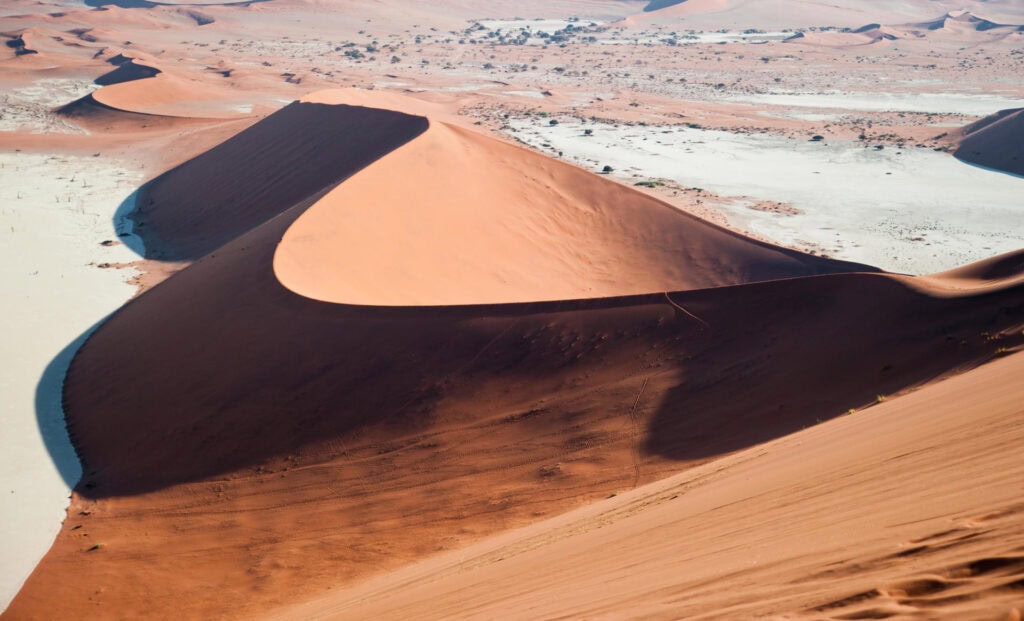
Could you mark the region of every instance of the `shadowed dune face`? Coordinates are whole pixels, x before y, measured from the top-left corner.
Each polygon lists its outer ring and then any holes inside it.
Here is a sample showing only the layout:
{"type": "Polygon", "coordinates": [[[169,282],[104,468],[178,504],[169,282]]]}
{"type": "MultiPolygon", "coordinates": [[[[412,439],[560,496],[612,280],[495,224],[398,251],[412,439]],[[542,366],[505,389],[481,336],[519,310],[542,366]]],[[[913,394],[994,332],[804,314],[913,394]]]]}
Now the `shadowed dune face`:
{"type": "Polygon", "coordinates": [[[438,309],[341,307],[296,296],[278,284],[270,269],[273,244],[294,215],[289,213],[228,245],[132,302],[89,340],[73,363],[64,388],[71,433],[86,470],[63,535],[11,609],[74,614],[103,586],[103,605],[124,613],[246,617],[281,599],[280,593],[311,594],[665,475],[719,454],[812,425],[906,386],[991,358],[997,346],[1020,347],[1024,292],[1020,285],[979,297],[935,298],[884,275],[836,275],[699,291],[580,302],[438,309]],[[192,579],[199,566],[217,583],[192,579]],[[98,541],[104,549],[84,555],[98,541]]]}
{"type": "Polygon", "coordinates": [[[937,379],[970,360],[986,360],[1000,347],[1014,347],[1024,340],[1014,327],[1024,322],[1024,291],[1020,283],[1022,251],[991,270],[1002,274],[991,281],[993,291],[971,296],[938,296],[915,281],[868,275],[844,275],[751,285],[708,292],[679,292],[672,299],[712,325],[703,347],[687,347],[689,356],[679,382],[670,388],[650,422],[645,450],[679,460],[695,460],[719,455],[785,435],[803,427],[886,398],[896,392],[937,379]],[[1006,342],[996,336],[1008,329],[1006,342]]]}
{"type": "Polygon", "coordinates": [[[94,83],[105,86],[152,77],[162,72],[158,69],[132,60],[128,60],[122,63],[115,69],[97,78],[94,83]]]}
{"type": "MultiPolygon", "coordinates": [[[[134,219],[148,249],[156,246],[166,257],[213,252],[177,277],[124,309],[84,348],[66,386],[69,400],[83,386],[83,407],[102,407],[109,425],[81,427],[71,415],[72,435],[90,472],[90,495],[133,493],[218,475],[396,417],[403,421],[421,389],[432,395],[454,372],[479,359],[479,349],[515,324],[548,320],[524,318],[572,309],[618,316],[638,303],[624,294],[702,287],[846,269],[850,266],[754,242],[682,214],[639,193],[518,148],[442,125],[401,146],[426,128],[425,118],[356,106],[297,103],[157,179],[145,191],[134,219]],[[465,304],[448,310],[337,307],[310,298],[353,303],[465,304]],[[90,388],[98,377],[117,375],[122,367],[138,374],[130,384],[95,399],[90,388]],[[192,459],[155,450],[140,438],[175,438],[198,451],[192,459]],[[297,296],[279,282],[282,271],[293,281],[308,296],[297,296]],[[175,307],[159,331],[144,326],[175,307]],[[246,438],[246,451],[232,446],[233,428],[246,438]],[[560,298],[598,298],[591,302],[561,303],[560,298]],[[342,403],[346,408],[324,411],[325,403],[342,403]],[[238,427],[263,419],[251,432],[238,427]],[[288,410],[307,423],[277,414],[288,410]],[[154,413],[155,394],[165,414],[154,413]],[[516,273],[536,280],[514,282],[516,273]],[[314,352],[317,341],[333,345],[314,352]],[[291,258],[281,270],[282,253],[291,258]],[[197,403],[213,404],[209,413],[197,403]]],[[[587,341],[602,340],[601,333],[573,330],[557,336],[587,341]]],[[[539,361],[504,368],[500,375],[530,374],[539,361]]],[[[644,304],[671,305],[652,292],[644,304]]],[[[530,351],[512,352],[518,362],[530,351]]],[[[431,423],[413,416],[413,425],[431,423]]]]}
{"type": "Polygon", "coordinates": [[[165,260],[196,259],[214,250],[230,240],[272,218],[293,205],[337,183],[426,130],[427,122],[425,118],[377,109],[295,102],[208,152],[153,180],[143,191],[137,211],[131,216],[150,256],[165,260]]]}
{"type": "Polygon", "coordinates": [[[954,155],[959,159],[974,164],[1024,177],[1024,108],[1002,111],[964,128],[964,137],[954,155]]]}
{"type": "MultiPolygon", "coordinates": [[[[1000,335],[1003,347],[1019,347],[1024,316],[1024,288],[1013,284],[970,296],[942,297],[905,279],[880,274],[838,274],[667,294],[657,292],[596,299],[430,307],[351,306],[317,300],[284,287],[274,262],[300,226],[356,208],[384,208],[342,191],[366,172],[385,171],[378,183],[399,186],[408,179],[389,166],[407,156],[414,181],[449,172],[421,165],[430,157],[467,167],[501,162],[529,180],[519,198],[557,223],[551,243],[566,248],[592,232],[568,218],[590,200],[641,201],[581,172],[522,156],[520,150],[446,128],[438,143],[422,117],[351,106],[296,104],[153,182],[136,223],[147,241],[171,256],[203,258],[131,302],[89,337],[71,364],[63,389],[69,432],[85,469],[63,532],[10,608],[12,616],[62,618],[88,608],[112,616],[251,617],[275,604],[324,590],[656,478],[717,455],[836,416],[875,397],[993,357],[995,346],[981,334],[1000,335]]],[[[755,277],[752,265],[808,273],[846,268],[737,238],[650,202],[625,207],[643,222],[645,205],[668,219],[648,221],[651,239],[687,243],[669,273],[721,283],[755,277]]],[[[336,253],[327,253],[316,284],[333,293],[367,272],[355,235],[339,227],[336,253]]],[[[424,202],[407,205],[413,232],[419,203],[467,213],[478,203],[447,205],[428,183],[424,202]]],[[[673,249],[641,250],[622,258],[653,270],[673,249]]],[[[379,275],[381,290],[424,292],[412,278],[379,275]]],[[[512,187],[498,184],[493,199],[520,208],[512,187]]],[[[463,285],[479,295],[479,271],[463,285]]],[[[479,226],[501,222],[495,210],[479,226]]],[[[459,201],[480,200],[452,191],[459,201]]],[[[484,256],[495,262],[509,251],[484,256]]]]}

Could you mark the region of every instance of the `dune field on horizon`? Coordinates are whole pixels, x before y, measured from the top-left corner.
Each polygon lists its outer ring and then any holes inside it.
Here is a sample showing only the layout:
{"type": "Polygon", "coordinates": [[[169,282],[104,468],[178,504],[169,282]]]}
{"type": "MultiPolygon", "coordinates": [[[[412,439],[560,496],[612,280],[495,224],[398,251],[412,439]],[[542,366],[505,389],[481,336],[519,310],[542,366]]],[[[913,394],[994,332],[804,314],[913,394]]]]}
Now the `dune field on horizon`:
{"type": "Polygon", "coordinates": [[[216,3],[134,0],[11,0],[0,8],[0,281],[8,311],[1,358],[0,617],[7,619],[944,619],[1020,621],[1024,608],[1024,195],[1024,3],[1013,0],[888,0],[872,3],[789,0],[558,0],[551,2],[268,0],[216,3]]]}

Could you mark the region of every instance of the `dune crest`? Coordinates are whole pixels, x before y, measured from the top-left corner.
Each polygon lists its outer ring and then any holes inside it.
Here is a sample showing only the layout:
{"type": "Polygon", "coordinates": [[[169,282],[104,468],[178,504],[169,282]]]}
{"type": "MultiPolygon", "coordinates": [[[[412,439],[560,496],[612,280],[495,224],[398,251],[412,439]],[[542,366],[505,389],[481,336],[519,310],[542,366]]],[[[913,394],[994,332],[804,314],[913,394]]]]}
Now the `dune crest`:
{"type": "Polygon", "coordinates": [[[873,268],[833,262],[747,239],[694,218],[644,194],[572,166],[447,123],[432,121],[425,133],[351,177],[311,206],[286,232],[275,254],[274,270],[284,286],[306,297],[335,303],[393,306],[429,306],[509,303],[609,297],[686,289],[695,289],[798,276],[873,268]]]}
{"type": "Polygon", "coordinates": [[[1001,255],[948,271],[909,279],[913,284],[930,286],[935,291],[950,290],[958,292],[985,292],[996,291],[1024,284],[1024,249],[1001,255]]]}

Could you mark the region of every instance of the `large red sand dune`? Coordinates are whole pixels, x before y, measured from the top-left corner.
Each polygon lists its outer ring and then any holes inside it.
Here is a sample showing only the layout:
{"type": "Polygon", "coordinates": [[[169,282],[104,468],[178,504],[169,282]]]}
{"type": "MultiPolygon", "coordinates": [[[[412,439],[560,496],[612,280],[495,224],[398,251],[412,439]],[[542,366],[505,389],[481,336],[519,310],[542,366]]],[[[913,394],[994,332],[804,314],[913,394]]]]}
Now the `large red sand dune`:
{"type": "Polygon", "coordinates": [[[381,572],[775,438],[1011,351],[1023,341],[1024,292],[1015,254],[967,278],[989,280],[985,287],[956,291],[964,276],[931,281],[869,273],[809,274],[853,268],[744,240],[670,210],[652,199],[508,145],[413,115],[349,105],[297,103],[154,182],[146,191],[136,222],[147,242],[168,256],[201,259],[130,303],[93,334],[70,365],[64,396],[69,428],[85,469],[59,539],[7,611],[10,618],[137,617],[247,618],[381,572]],[[430,254],[462,245],[466,234],[490,241],[466,258],[466,277],[439,270],[430,254]],[[490,276],[510,258],[537,262],[539,285],[512,281],[505,295],[490,276]],[[554,255],[537,259],[518,227],[544,222],[554,255]],[[472,229],[427,225],[433,211],[470,218],[476,209],[488,210],[472,229]],[[299,268],[275,265],[286,250],[313,264],[310,280],[286,287],[280,276],[302,278],[299,268]],[[373,260],[422,245],[406,274],[373,260]],[[474,192],[433,181],[461,179],[481,176],[490,183],[474,192]],[[587,257],[608,257],[623,252],[623,265],[588,271],[587,257]],[[301,238],[322,223],[339,240],[301,238]],[[381,182],[381,202],[360,183],[381,182]],[[410,306],[414,303],[479,302],[441,307],[410,306]],[[590,300],[553,300],[543,290],[590,300]],[[517,196],[509,171],[525,179],[517,196]],[[382,248],[359,245],[363,231],[382,248]],[[376,213],[395,230],[373,226],[376,213]],[[514,244],[488,227],[505,227],[514,244]],[[655,289],[641,293],[632,277],[655,289]],[[612,217],[617,203],[629,219],[612,217]]]}
{"type": "MultiPolygon", "coordinates": [[[[716,286],[853,269],[845,265],[754,241],[698,220],[644,194],[566,164],[445,123],[432,122],[424,134],[372,164],[323,197],[289,228],[276,252],[274,268],[283,285],[304,296],[330,302],[370,305],[439,305],[522,302],[605,297],[716,286]]],[[[345,90],[317,95],[318,102],[346,103],[345,90]]]]}

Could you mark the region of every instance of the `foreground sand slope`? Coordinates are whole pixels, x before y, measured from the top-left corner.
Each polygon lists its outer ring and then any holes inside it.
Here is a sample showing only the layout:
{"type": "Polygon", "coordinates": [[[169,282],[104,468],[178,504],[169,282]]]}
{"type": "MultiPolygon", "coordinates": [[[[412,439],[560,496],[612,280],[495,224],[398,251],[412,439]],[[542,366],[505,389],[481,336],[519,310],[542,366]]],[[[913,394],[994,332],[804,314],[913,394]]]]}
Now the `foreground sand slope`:
{"type": "Polygon", "coordinates": [[[1024,458],[1018,448],[1024,437],[1020,376],[1024,371],[1024,356],[1016,355],[871,409],[736,454],[543,523],[381,577],[348,591],[282,611],[271,618],[314,619],[490,619],[521,611],[531,618],[742,619],[1019,619],[1024,607],[1024,504],[1021,497],[1024,458]]]}
{"type": "MultiPolygon", "coordinates": [[[[239,156],[182,165],[151,186],[136,221],[148,244],[181,257],[223,243],[190,267],[132,301],[91,337],[73,361],[65,386],[65,406],[71,435],[85,469],[60,537],[7,612],[11,618],[134,617],[246,618],[585,503],[802,428],[1019,346],[1024,318],[1024,288],[1016,280],[1021,255],[1006,256],[986,287],[962,290],[883,274],[836,274],[668,293],[672,280],[643,295],[440,307],[347,305],[314,300],[284,287],[274,269],[275,257],[288,243],[292,229],[332,204],[344,213],[358,205],[335,202],[348,184],[381,165],[403,183],[394,161],[429,144],[477,151],[434,150],[433,162],[488,162],[512,152],[515,173],[552,181],[547,199],[533,190],[534,209],[558,218],[585,212],[582,201],[566,209],[567,196],[597,196],[586,187],[552,182],[607,183],[593,177],[553,171],[546,159],[450,129],[435,143],[421,117],[359,107],[309,103],[268,121],[279,142],[265,145],[248,132],[210,152],[239,156]],[[323,117],[347,129],[312,150],[309,135],[330,130],[323,117]],[[334,161],[314,176],[301,165],[334,161]],[[540,170],[525,170],[531,156],[540,170]]],[[[674,273],[650,262],[655,273],[750,278],[737,267],[782,258],[800,274],[851,268],[741,240],[680,214],[661,234],[691,241],[680,246],[674,273]],[[690,249],[710,246],[719,238],[717,263],[691,260],[690,249]]],[[[345,248],[324,257],[326,271],[343,287],[360,259],[345,248]]],[[[415,281],[381,271],[380,289],[424,293],[415,281]]],[[[490,280],[467,277],[464,292],[485,302],[490,280]]],[[[422,205],[464,214],[469,207],[429,196],[422,205]]],[[[566,226],[555,248],[577,247],[577,228],[566,226]]],[[[505,194],[508,209],[526,218],[532,213],[505,194]]],[[[554,270],[550,287],[558,289],[564,271],[554,270]]],[[[668,250],[622,257],[666,257],[668,250]]],[[[408,222],[424,216],[409,205],[408,222]]],[[[434,232],[439,253],[448,238],[434,232]]]]}

